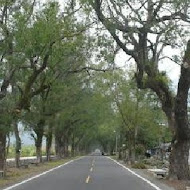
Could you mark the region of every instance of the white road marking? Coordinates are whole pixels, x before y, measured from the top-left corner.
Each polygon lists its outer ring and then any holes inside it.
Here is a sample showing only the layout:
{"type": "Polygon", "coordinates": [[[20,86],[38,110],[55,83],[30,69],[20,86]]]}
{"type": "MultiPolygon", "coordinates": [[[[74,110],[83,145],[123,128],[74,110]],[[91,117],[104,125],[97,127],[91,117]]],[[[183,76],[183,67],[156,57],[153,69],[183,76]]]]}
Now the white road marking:
{"type": "Polygon", "coordinates": [[[92,167],[94,167],[95,161],[95,159],[93,159],[92,163],[92,167]]]}
{"type": "Polygon", "coordinates": [[[22,182],[16,184],[11,186],[4,189],[2,190],[10,190],[14,189],[14,188],[26,183],[32,180],[40,177],[47,174],[48,173],[49,173],[64,166],[69,164],[75,161],[82,159],[84,157],[81,157],[70,161],[66,163],[51,169],[35,176],[22,181],[22,182]]]}
{"type": "Polygon", "coordinates": [[[157,190],[163,190],[161,189],[153,183],[145,178],[136,173],[125,166],[113,159],[109,157],[106,158],[108,158],[115,162],[115,163],[119,165],[130,172],[132,174],[144,181],[152,187],[156,189],[157,190]]]}
{"type": "Polygon", "coordinates": [[[90,171],[92,172],[93,171],[93,167],[91,167],[90,171]]]}
{"type": "Polygon", "coordinates": [[[90,177],[89,175],[86,179],[86,183],[88,184],[90,179],[90,177]]]}

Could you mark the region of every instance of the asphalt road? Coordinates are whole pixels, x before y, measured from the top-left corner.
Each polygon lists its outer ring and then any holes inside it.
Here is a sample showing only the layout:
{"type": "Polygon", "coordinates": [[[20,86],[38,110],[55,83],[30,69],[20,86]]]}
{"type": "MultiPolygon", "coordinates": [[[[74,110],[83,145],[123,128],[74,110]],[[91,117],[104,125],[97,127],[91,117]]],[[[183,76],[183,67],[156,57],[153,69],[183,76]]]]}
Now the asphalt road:
{"type": "Polygon", "coordinates": [[[156,188],[151,186],[151,185],[136,176],[129,171],[119,165],[112,160],[106,157],[102,156],[87,156],[82,158],[50,172],[44,175],[38,177],[25,183],[25,182],[16,187],[12,187],[11,189],[16,190],[155,190],[156,188]]]}

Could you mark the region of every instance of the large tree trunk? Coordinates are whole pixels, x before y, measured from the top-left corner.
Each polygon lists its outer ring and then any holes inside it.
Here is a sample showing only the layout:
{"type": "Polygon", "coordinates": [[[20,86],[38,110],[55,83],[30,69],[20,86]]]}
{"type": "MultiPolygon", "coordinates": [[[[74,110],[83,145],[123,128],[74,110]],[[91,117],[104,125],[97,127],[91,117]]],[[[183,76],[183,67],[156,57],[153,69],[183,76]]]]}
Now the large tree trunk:
{"type": "Polygon", "coordinates": [[[178,89],[177,94],[175,101],[175,137],[173,142],[172,151],[170,157],[170,169],[169,173],[171,178],[176,178],[182,180],[190,180],[190,174],[188,160],[189,156],[190,142],[190,126],[188,118],[188,108],[187,110],[188,105],[187,103],[188,98],[188,94],[190,87],[190,40],[187,45],[187,49],[185,53],[184,60],[184,62],[181,67],[181,73],[178,85],[178,89]]]}
{"type": "Polygon", "coordinates": [[[73,134],[72,138],[71,151],[71,156],[74,157],[75,155],[75,135],[73,134]]]}
{"type": "Polygon", "coordinates": [[[55,151],[56,157],[58,157],[59,151],[59,144],[58,139],[56,133],[55,135],[55,151]]]}
{"type": "Polygon", "coordinates": [[[5,133],[2,131],[0,131],[0,171],[4,171],[5,173],[6,167],[6,133],[5,133]]]}
{"type": "Polygon", "coordinates": [[[69,157],[69,151],[68,147],[69,145],[69,141],[67,137],[65,135],[64,140],[64,153],[65,157],[69,157]]]}
{"type": "Polygon", "coordinates": [[[7,136],[6,149],[6,155],[8,155],[10,147],[10,133],[8,133],[7,136]]]}
{"type": "Polygon", "coordinates": [[[14,124],[14,125],[15,141],[16,139],[15,150],[15,160],[16,168],[19,168],[20,166],[20,162],[21,148],[21,139],[19,135],[18,123],[16,121],[14,124]]]}
{"type": "Polygon", "coordinates": [[[64,135],[60,134],[61,133],[57,131],[56,133],[55,131],[55,145],[56,157],[60,159],[63,158],[64,158],[65,150],[65,146],[63,138],[63,136],[64,135]]]}
{"type": "Polygon", "coordinates": [[[135,151],[135,145],[134,134],[134,130],[132,130],[128,132],[127,131],[126,138],[128,142],[128,156],[127,160],[129,164],[134,164],[136,156],[135,151]]]}
{"type": "Polygon", "coordinates": [[[135,160],[136,156],[134,147],[131,143],[131,145],[129,145],[129,148],[128,161],[129,164],[134,164],[135,162],[135,160]]]}
{"type": "Polygon", "coordinates": [[[45,120],[43,119],[42,118],[34,129],[35,134],[36,132],[36,137],[35,142],[36,150],[37,162],[40,163],[42,162],[42,143],[44,132],[44,128],[45,120]]]}
{"type": "Polygon", "coordinates": [[[57,153],[57,157],[60,159],[64,158],[64,154],[65,150],[63,149],[66,149],[62,146],[59,146],[59,149],[57,153]]]}
{"type": "Polygon", "coordinates": [[[40,144],[36,144],[36,151],[37,163],[42,163],[42,143],[38,143],[40,144]]]}
{"type": "Polygon", "coordinates": [[[64,158],[65,147],[64,147],[62,143],[60,143],[57,139],[56,142],[55,147],[56,145],[55,150],[56,148],[56,154],[57,158],[61,159],[64,158]]]}
{"type": "Polygon", "coordinates": [[[38,135],[35,143],[36,148],[36,152],[37,162],[40,163],[42,162],[42,143],[43,135],[38,136],[40,135],[38,135]]]}
{"type": "Polygon", "coordinates": [[[118,155],[118,159],[121,160],[123,159],[123,153],[122,155],[123,147],[123,137],[121,131],[120,134],[119,142],[118,155]]]}
{"type": "Polygon", "coordinates": [[[52,135],[53,131],[51,130],[53,130],[51,126],[49,126],[48,131],[48,133],[46,137],[46,157],[47,161],[50,161],[51,157],[51,149],[52,143],[53,133],[52,135]]]}
{"type": "Polygon", "coordinates": [[[178,141],[172,145],[172,151],[170,156],[170,160],[169,177],[171,179],[176,179],[189,180],[190,178],[189,167],[188,160],[189,156],[190,142],[185,140],[180,140],[182,141],[178,141]]]}

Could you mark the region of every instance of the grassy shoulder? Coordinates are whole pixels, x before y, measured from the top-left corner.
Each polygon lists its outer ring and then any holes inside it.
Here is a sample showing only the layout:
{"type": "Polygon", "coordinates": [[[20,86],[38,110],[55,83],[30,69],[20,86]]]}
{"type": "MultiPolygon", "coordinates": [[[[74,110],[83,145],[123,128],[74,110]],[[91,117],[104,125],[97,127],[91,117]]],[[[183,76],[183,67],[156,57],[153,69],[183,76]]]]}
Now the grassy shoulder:
{"type": "MultiPolygon", "coordinates": [[[[36,156],[36,150],[34,145],[24,145],[26,146],[22,146],[21,155],[21,157],[27,157],[36,156]]],[[[9,147],[7,158],[14,158],[15,156],[15,145],[14,147],[13,145],[9,147]]],[[[42,156],[45,156],[46,154],[46,148],[44,147],[42,147],[42,156]]],[[[53,148],[51,151],[51,155],[55,155],[55,151],[53,148]]]]}
{"type": "Polygon", "coordinates": [[[30,165],[29,168],[19,168],[21,169],[13,168],[8,168],[7,171],[6,177],[2,179],[0,179],[0,189],[2,189],[6,187],[14,184],[19,182],[23,180],[31,177],[36,175],[53,168],[63,164],[69,161],[78,158],[76,157],[74,158],[64,159],[60,160],[56,160],[39,164],[38,166],[34,166],[30,165]]]}

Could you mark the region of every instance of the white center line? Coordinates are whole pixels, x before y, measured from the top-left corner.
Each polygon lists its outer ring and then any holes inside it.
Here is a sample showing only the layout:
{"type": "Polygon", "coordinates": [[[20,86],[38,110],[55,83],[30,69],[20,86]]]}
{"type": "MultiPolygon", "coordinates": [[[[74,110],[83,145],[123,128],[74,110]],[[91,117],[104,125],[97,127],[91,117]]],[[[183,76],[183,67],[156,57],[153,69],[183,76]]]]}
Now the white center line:
{"type": "Polygon", "coordinates": [[[86,179],[86,184],[88,184],[90,180],[90,176],[89,175],[86,179]]]}

